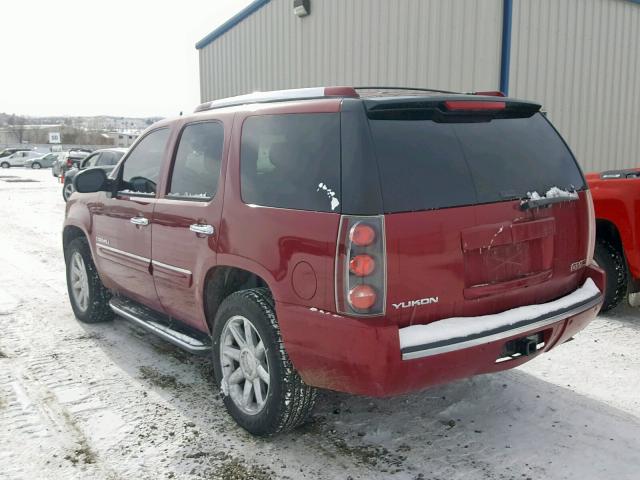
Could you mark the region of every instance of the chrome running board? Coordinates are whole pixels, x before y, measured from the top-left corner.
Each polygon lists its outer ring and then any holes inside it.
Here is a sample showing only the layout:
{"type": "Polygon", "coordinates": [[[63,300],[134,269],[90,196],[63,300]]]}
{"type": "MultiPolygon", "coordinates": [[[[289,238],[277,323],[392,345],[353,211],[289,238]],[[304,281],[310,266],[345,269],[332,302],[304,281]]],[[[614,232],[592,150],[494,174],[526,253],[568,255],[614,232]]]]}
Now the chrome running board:
{"type": "Polygon", "coordinates": [[[149,332],[155,335],[190,353],[198,355],[205,355],[211,352],[211,344],[206,334],[200,332],[190,331],[187,332],[187,328],[180,325],[176,322],[163,315],[153,311],[137,303],[127,299],[119,297],[115,297],[110,300],[109,305],[113,312],[149,332]]]}

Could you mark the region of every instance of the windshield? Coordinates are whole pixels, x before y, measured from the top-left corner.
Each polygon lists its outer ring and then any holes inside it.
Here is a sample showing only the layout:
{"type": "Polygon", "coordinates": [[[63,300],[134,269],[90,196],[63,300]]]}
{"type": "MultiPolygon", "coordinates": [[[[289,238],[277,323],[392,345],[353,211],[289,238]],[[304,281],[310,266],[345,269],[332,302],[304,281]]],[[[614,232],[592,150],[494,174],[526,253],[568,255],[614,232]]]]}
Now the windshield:
{"type": "Polygon", "coordinates": [[[583,176],[571,153],[560,137],[543,115],[539,113],[527,118],[495,119],[487,122],[469,123],[438,123],[431,120],[369,120],[380,171],[384,211],[389,212],[411,211],[495,202],[526,197],[529,192],[545,192],[554,187],[569,190],[585,188],[583,176]]]}

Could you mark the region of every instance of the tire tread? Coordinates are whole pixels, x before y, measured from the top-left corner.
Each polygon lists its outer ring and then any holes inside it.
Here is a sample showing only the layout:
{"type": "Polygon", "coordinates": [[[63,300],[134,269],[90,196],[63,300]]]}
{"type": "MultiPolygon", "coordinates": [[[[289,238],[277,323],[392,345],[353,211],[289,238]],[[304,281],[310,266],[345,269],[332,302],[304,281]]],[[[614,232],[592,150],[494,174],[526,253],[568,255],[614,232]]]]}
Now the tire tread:
{"type": "Polygon", "coordinates": [[[65,251],[65,257],[67,261],[67,276],[71,256],[74,251],[79,251],[83,258],[87,271],[89,282],[91,302],[87,311],[83,313],[77,309],[67,279],[69,297],[76,317],[83,323],[99,323],[113,320],[114,314],[109,305],[111,294],[103,285],[93,261],[88,242],[85,237],[78,237],[70,242],[65,251]]]}
{"type": "Polygon", "coordinates": [[[614,308],[624,299],[627,294],[628,284],[628,274],[626,261],[623,253],[613,244],[607,240],[603,239],[598,239],[596,243],[595,252],[596,260],[601,268],[604,269],[607,275],[606,283],[605,300],[601,312],[605,312],[614,308]]]}
{"type": "Polygon", "coordinates": [[[286,351],[275,313],[275,305],[269,289],[264,287],[238,291],[230,295],[224,302],[238,300],[244,302],[248,301],[257,305],[267,318],[275,339],[278,351],[277,356],[280,362],[280,368],[282,375],[279,380],[282,386],[282,401],[279,410],[277,408],[278,416],[268,430],[261,432],[251,432],[263,436],[268,436],[289,431],[294,429],[305,421],[315,404],[317,397],[317,389],[306,385],[293,366],[286,351]]]}

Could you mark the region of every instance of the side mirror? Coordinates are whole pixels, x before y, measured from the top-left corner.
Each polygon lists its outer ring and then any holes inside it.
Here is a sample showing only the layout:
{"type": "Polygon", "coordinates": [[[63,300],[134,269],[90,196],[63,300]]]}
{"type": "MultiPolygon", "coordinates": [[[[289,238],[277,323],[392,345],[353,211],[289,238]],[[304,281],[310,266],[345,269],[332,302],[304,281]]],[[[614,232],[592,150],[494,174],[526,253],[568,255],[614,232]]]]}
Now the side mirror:
{"type": "Polygon", "coordinates": [[[101,191],[110,191],[111,187],[110,182],[104,170],[97,168],[99,169],[89,169],[79,172],[73,179],[74,190],[80,193],[89,193],[101,191]]]}

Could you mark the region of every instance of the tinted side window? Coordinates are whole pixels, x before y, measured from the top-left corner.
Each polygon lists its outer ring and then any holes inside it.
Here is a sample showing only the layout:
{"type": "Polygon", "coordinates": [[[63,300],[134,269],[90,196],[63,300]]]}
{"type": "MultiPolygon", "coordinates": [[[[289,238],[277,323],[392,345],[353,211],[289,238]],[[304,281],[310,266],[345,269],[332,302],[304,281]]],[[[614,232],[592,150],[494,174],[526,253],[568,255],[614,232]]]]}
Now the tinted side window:
{"type": "Polygon", "coordinates": [[[217,189],[223,152],[224,136],[224,129],[222,124],[218,122],[204,122],[186,126],[182,133],[175,158],[168,195],[174,197],[208,199],[214,197],[217,189]]]}
{"type": "Polygon", "coordinates": [[[86,168],[96,166],[100,157],[100,153],[91,156],[84,160],[82,164],[83,168],[86,168]]]}
{"type": "Polygon", "coordinates": [[[98,161],[94,164],[98,166],[110,165],[112,163],[109,163],[113,157],[113,156],[112,152],[103,152],[100,157],[98,161]]]}
{"type": "Polygon", "coordinates": [[[163,128],[152,132],[144,137],[131,152],[123,165],[120,189],[122,191],[151,194],[155,194],[165,149],[168,138],[170,132],[168,128],[163,128]]]}
{"type": "Polygon", "coordinates": [[[116,165],[119,160],[123,154],[119,152],[111,152],[107,151],[102,153],[100,158],[96,165],[101,166],[111,166],[116,165]]]}
{"type": "Polygon", "coordinates": [[[246,119],[243,125],[241,147],[241,192],[243,201],[248,204],[305,210],[329,212],[340,212],[340,133],[339,114],[329,113],[319,114],[297,114],[254,116],[246,119]]]}

